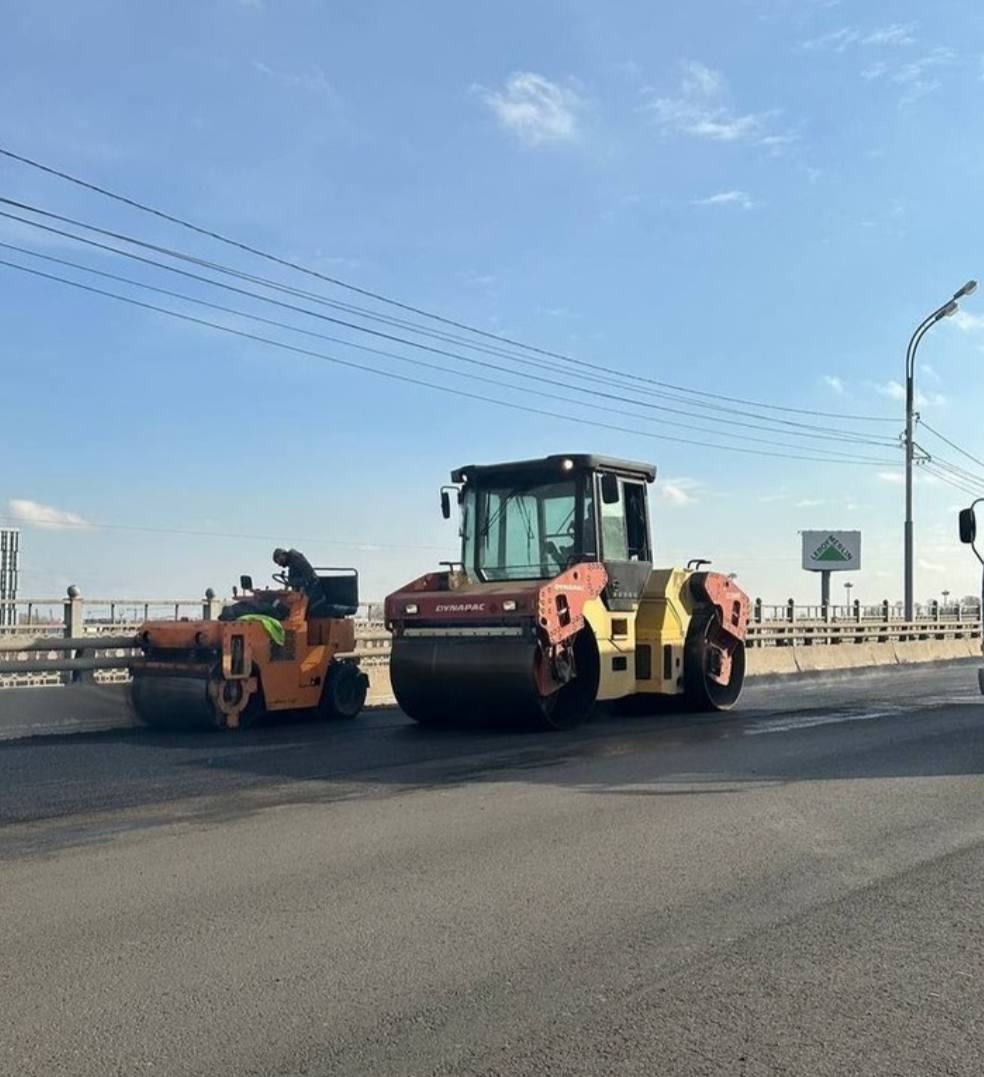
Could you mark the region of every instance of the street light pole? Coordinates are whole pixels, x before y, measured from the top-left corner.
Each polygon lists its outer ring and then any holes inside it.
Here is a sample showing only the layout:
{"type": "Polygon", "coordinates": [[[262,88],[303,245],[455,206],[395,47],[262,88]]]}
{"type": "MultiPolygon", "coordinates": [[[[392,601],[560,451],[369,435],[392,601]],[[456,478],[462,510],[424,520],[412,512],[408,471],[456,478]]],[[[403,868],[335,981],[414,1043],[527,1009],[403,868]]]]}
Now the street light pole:
{"type": "Polygon", "coordinates": [[[914,614],[914,590],[913,483],[914,441],[914,374],[916,353],[921,340],[930,329],[941,320],[954,314],[958,308],[959,300],[973,293],[978,284],[971,279],[944,304],[935,310],[920,323],[910,339],[906,354],[905,415],[905,509],[904,540],[904,620],[912,622],[914,614]]]}

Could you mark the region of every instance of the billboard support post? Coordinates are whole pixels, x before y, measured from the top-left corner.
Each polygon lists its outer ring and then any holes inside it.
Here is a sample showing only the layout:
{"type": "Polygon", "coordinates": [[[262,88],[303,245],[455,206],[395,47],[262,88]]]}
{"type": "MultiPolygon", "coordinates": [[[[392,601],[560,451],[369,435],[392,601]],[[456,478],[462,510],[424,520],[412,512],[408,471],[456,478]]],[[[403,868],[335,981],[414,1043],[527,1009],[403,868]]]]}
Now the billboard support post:
{"type": "Polygon", "coordinates": [[[824,621],[829,621],[830,595],[830,581],[831,573],[829,569],[825,569],[820,571],[821,583],[821,599],[822,613],[824,621]]]}

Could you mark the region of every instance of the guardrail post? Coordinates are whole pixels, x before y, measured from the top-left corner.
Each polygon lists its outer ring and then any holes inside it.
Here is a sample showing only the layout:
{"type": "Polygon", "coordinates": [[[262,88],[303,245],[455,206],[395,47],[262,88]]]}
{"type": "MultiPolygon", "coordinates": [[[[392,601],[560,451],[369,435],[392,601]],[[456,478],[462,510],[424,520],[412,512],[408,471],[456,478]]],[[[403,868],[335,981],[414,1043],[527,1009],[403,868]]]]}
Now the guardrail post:
{"type": "Polygon", "coordinates": [[[762,623],[763,605],[761,598],[756,598],[753,607],[753,621],[758,624],[762,623]]]}
{"type": "MultiPolygon", "coordinates": [[[[78,638],[84,636],[84,600],[77,586],[71,585],[67,590],[67,599],[64,604],[64,634],[66,638],[78,638]]],[[[66,683],[92,682],[94,678],[92,672],[75,671],[68,674],[66,683]]],[[[81,649],[69,653],[72,657],[85,657],[85,651],[81,649]]]]}
{"type": "Polygon", "coordinates": [[[68,638],[79,637],[84,633],[84,608],[83,599],[77,586],[73,585],[67,589],[67,599],[64,604],[64,636],[68,638]]]}
{"type": "Polygon", "coordinates": [[[203,620],[216,620],[222,608],[223,603],[221,599],[217,599],[214,590],[211,588],[206,589],[203,604],[203,620]]]}

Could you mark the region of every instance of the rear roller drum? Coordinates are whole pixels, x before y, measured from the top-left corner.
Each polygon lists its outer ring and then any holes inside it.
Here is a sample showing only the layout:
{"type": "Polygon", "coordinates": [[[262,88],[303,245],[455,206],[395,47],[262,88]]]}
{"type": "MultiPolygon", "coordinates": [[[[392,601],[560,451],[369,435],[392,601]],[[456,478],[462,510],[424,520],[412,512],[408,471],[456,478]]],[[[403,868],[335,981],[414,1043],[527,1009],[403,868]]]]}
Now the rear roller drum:
{"type": "Polygon", "coordinates": [[[730,709],[738,699],[742,689],[745,671],[745,642],[730,638],[723,630],[717,612],[704,610],[696,613],[688,630],[684,653],[684,679],[685,699],[689,708],[696,711],[720,711],[730,709]],[[730,652],[730,669],[728,669],[728,652],[730,652]],[[722,684],[722,673],[727,669],[724,680],[722,684]]]}

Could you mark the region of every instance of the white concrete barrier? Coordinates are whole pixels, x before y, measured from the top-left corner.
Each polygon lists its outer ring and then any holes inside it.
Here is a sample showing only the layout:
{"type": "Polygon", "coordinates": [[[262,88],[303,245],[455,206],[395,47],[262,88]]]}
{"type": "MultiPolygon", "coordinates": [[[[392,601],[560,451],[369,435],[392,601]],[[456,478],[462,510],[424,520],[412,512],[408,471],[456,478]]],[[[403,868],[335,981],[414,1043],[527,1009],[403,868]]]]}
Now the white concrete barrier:
{"type": "Polygon", "coordinates": [[[767,648],[754,648],[746,651],[746,676],[751,677],[769,675],[791,675],[798,672],[796,657],[797,648],[791,647],[769,647],[767,648]]]}
{"type": "Polygon", "coordinates": [[[130,703],[129,683],[119,684],[77,684],[62,686],[11,688],[0,690],[0,740],[15,739],[34,736],[92,732],[128,728],[138,724],[130,703]]]}

